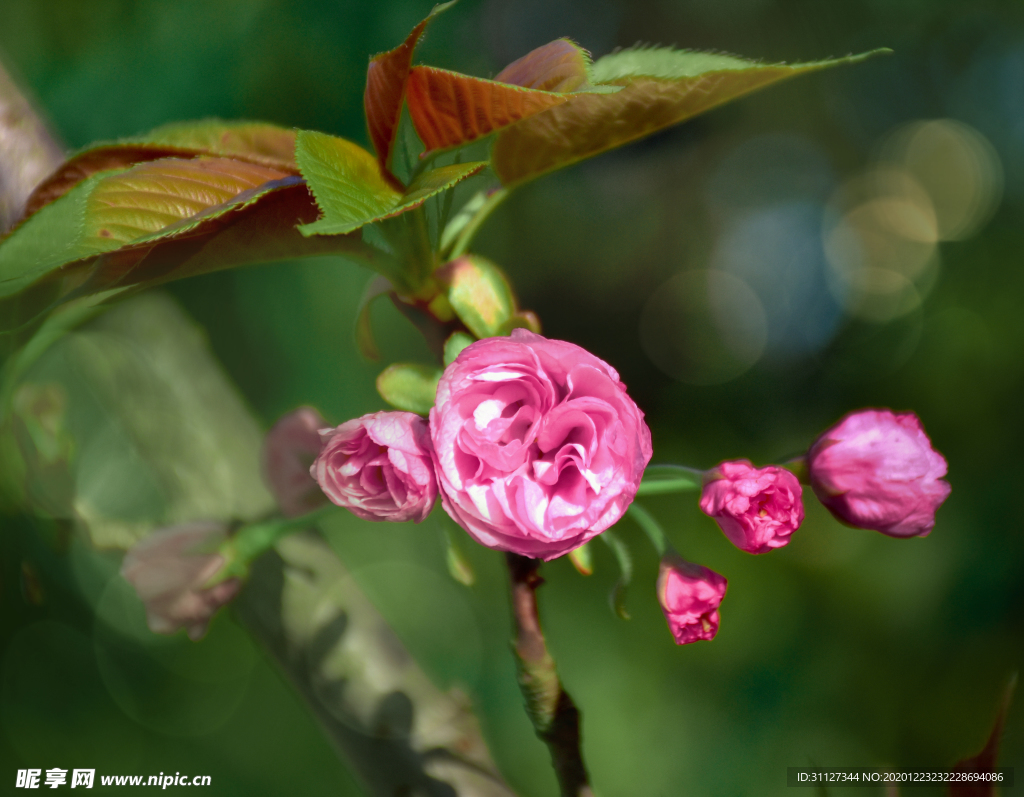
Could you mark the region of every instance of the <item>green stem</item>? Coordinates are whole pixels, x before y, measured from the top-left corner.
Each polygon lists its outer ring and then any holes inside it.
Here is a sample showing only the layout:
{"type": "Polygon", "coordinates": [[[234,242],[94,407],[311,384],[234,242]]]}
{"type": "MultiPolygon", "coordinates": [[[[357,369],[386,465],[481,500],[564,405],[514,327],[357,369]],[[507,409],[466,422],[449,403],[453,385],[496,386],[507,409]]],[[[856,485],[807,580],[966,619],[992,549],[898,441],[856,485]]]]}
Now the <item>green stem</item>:
{"type": "Polygon", "coordinates": [[[406,214],[411,218],[411,232],[413,261],[412,268],[414,274],[415,288],[419,287],[433,271],[435,263],[434,253],[430,238],[425,206],[422,205],[406,214]]]}
{"type": "Polygon", "coordinates": [[[666,536],[660,525],[648,511],[634,501],[627,510],[627,514],[640,526],[647,535],[659,556],[664,556],[669,547],[666,536]]]}
{"type": "Polygon", "coordinates": [[[538,736],[549,749],[562,797],[593,797],[581,751],[580,713],[560,682],[554,660],[549,651],[540,625],[536,591],[543,581],[539,574],[540,561],[507,552],[506,559],[510,576],[511,598],[515,637],[513,644],[521,690],[525,700],[528,715],[538,736]]]}
{"type": "Polygon", "coordinates": [[[509,188],[499,188],[491,193],[478,211],[462,231],[455,242],[448,258],[454,259],[465,253],[468,249],[473,239],[482,225],[496,208],[509,195],[509,188]]]}
{"type": "Polygon", "coordinates": [[[340,507],[330,503],[301,517],[258,522],[240,527],[219,549],[225,560],[225,566],[210,580],[210,584],[214,584],[234,576],[245,576],[252,561],[275,545],[281,539],[299,530],[317,526],[323,519],[341,511],[340,507]]]}
{"type": "Polygon", "coordinates": [[[704,472],[698,469],[677,465],[654,465],[647,468],[636,494],[637,497],[682,492],[702,489],[704,472]]]}
{"type": "Polygon", "coordinates": [[[801,484],[810,485],[810,481],[809,470],[806,457],[802,455],[781,463],[782,467],[792,472],[797,478],[801,484]]]}
{"type": "Polygon", "coordinates": [[[632,579],[633,568],[632,559],[627,545],[611,530],[607,530],[600,535],[600,539],[611,549],[616,558],[620,568],[620,577],[616,582],[609,596],[610,604],[613,612],[622,619],[629,620],[630,616],[625,606],[626,591],[632,579]]]}

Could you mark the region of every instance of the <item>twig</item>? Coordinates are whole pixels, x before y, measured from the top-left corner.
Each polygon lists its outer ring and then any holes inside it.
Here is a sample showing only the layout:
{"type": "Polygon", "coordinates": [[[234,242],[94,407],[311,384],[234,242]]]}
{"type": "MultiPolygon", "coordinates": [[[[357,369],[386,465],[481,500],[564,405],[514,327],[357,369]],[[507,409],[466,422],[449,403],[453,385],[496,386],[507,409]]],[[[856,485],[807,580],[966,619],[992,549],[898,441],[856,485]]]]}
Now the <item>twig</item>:
{"type": "Polygon", "coordinates": [[[321,723],[324,732],[374,797],[390,797],[401,794],[429,797],[516,797],[495,768],[468,699],[456,690],[442,692],[432,684],[325,543],[311,534],[298,533],[279,542],[275,551],[255,561],[247,587],[234,604],[236,615],[268,652],[321,723]]]}
{"type": "Polygon", "coordinates": [[[509,553],[506,557],[509,570],[515,639],[513,644],[520,686],[526,703],[527,712],[538,736],[548,747],[563,797],[593,797],[581,752],[580,716],[579,711],[559,680],[554,660],[547,648],[539,620],[536,591],[543,582],[539,572],[540,561],[509,553]]]}

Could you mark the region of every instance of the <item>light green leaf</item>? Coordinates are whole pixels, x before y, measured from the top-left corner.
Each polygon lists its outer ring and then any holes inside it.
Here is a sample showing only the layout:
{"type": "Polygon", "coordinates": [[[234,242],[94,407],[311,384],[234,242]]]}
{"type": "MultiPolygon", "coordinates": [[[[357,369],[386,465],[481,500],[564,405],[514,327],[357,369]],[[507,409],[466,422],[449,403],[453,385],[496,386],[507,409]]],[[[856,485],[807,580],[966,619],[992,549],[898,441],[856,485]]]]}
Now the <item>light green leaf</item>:
{"type": "Polygon", "coordinates": [[[611,83],[628,78],[647,77],[674,79],[693,77],[709,72],[727,70],[745,70],[756,64],[748,60],[731,55],[674,49],[669,47],[639,47],[626,49],[604,56],[592,65],[592,79],[598,83],[611,83]]]}
{"type": "Polygon", "coordinates": [[[840,65],[855,63],[888,50],[879,50],[856,56],[799,64],[763,64],[723,55],[678,51],[667,48],[638,48],[609,55],[592,64],[594,79],[604,84],[624,87],[617,94],[580,94],[571,96],[566,102],[522,121],[498,133],[492,154],[492,166],[504,185],[514,185],[641,138],[702,113],[735,98],[784,79],[840,65]]]}
{"type": "Polygon", "coordinates": [[[297,136],[296,158],[323,214],[322,219],[299,228],[303,235],[334,235],[348,233],[370,223],[398,215],[422,204],[425,200],[482,170],[488,164],[481,162],[450,165],[422,173],[406,190],[385,172],[372,154],[350,141],[316,132],[304,131],[297,136]]]}
{"type": "Polygon", "coordinates": [[[399,270],[388,255],[362,242],[360,235],[307,238],[296,230],[297,225],[314,221],[319,209],[301,178],[256,164],[221,158],[170,159],[142,163],[130,169],[94,175],[28,219],[0,245],[0,333],[21,328],[53,305],[67,299],[136,286],[146,287],[181,278],[247,264],[316,255],[341,254],[389,276],[399,270]]]}
{"type": "Polygon", "coordinates": [[[581,575],[588,576],[592,575],[594,570],[592,552],[589,542],[569,552],[568,557],[575,568],[581,575]]]}
{"type": "Polygon", "coordinates": [[[390,366],[379,375],[376,381],[378,391],[385,401],[401,410],[409,411],[426,416],[435,403],[437,385],[441,375],[441,370],[417,364],[400,363],[390,366]]]}
{"type": "Polygon", "coordinates": [[[482,257],[471,255],[454,260],[436,271],[437,278],[448,287],[448,301],[459,318],[476,337],[481,338],[504,334],[516,310],[516,301],[509,284],[499,267],[482,257]]]}
{"type": "Polygon", "coordinates": [[[452,334],[446,341],[444,345],[443,356],[443,362],[446,367],[450,365],[458,356],[463,350],[476,341],[474,337],[464,332],[458,331],[452,334]]]}

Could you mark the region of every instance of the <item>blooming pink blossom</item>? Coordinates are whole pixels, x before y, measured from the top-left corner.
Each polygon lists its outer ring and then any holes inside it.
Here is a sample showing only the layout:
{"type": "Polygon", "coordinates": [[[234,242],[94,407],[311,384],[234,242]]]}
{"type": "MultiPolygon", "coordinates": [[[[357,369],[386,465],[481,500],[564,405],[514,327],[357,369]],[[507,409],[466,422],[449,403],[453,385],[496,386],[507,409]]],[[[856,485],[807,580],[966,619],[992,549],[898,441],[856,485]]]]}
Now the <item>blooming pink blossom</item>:
{"type": "Polygon", "coordinates": [[[951,487],[942,477],[947,473],[947,461],[934,449],[917,416],[912,413],[896,414],[889,410],[868,409],[849,414],[836,425],[821,435],[808,452],[807,463],[812,488],[824,505],[841,521],[851,526],[876,530],[893,537],[925,536],[934,528],[936,510],[949,495],[951,487]]]}
{"type": "Polygon", "coordinates": [[[310,473],[310,467],[320,452],[321,442],[319,430],[328,426],[317,410],[310,407],[302,407],[283,416],[269,431],[264,441],[262,460],[264,477],[285,517],[296,517],[311,512],[328,500],[310,473]]]}
{"type": "Polygon", "coordinates": [[[437,497],[437,482],[432,461],[430,437],[426,420],[410,412],[386,411],[369,414],[342,424],[335,429],[321,430],[322,448],[310,471],[328,498],[366,520],[422,521],[430,514],[437,497]]]}
{"type": "Polygon", "coordinates": [[[669,554],[662,559],[657,587],[658,599],[676,643],[681,645],[701,640],[710,640],[716,635],[720,620],[718,608],[726,592],[727,580],[719,574],[705,567],[689,563],[677,555],[669,554]]]}
{"type": "Polygon", "coordinates": [[[548,560],[571,551],[616,522],[631,503],[652,452],[649,428],[612,367],[578,346],[517,328],[510,337],[486,338],[466,347],[441,377],[430,421],[443,506],[450,516],[484,546],[548,560]]]}
{"type": "Polygon", "coordinates": [[[207,583],[226,563],[216,547],[226,538],[225,525],[215,522],[203,521],[162,529],[151,534],[134,545],[125,555],[120,574],[132,584],[145,606],[148,626],[154,633],[171,634],[184,627],[192,640],[199,640],[205,633],[209,622],[215,612],[234,597],[240,588],[240,581],[234,577],[206,588],[207,583]]]}
{"type": "Polygon", "coordinates": [[[731,542],[742,550],[752,553],[763,553],[787,545],[791,535],[802,523],[804,516],[801,487],[797,478],[789,471],[773,465],[757,469],[747,459],[722,463],[706,475],[700,505],[701,510],[714,519],[731,542]]]}

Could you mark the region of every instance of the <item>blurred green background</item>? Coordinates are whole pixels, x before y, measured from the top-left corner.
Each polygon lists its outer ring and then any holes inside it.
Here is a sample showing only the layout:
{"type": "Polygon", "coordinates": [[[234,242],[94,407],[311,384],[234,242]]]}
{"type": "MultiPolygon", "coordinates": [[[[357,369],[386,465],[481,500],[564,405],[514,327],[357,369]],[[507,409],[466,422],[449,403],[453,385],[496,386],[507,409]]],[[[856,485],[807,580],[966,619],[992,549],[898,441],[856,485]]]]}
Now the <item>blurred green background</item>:
{"type": "MultiPolygon", "coordinates": [[[[618,574],[607,548],[595,546],[596,573],[585,580],[564,560],[545,567],[542,615],[566,685],[583,710],[585,754],[600,795],[785,794],[786,766],[944,767],[982,748],[1005,680],[1024,662],[1024,543],[1020,511],[1024,334],[1024,5],[1010,0],[968,3],[949,0],[639,0],[465,1],[435,22],[418,53],[421,62],[487,76],[536,45],[570,35],[598,56],[639,41],[732,52],[769,61],[809,60],[888,46],[895,55],[786,83],[520,189],[486,225],[475,248],[506,268],[525,306],[539,312],[547,335],[579,343],[616,366],[651,423],[657,461],[705,467],[735,456],[768,463],[800,451],[827,425],[857,406],[914,409],[949,464],[953,491],[927,539],[897,540],[841,527],[808,496],[807,521],[787,548],[755,558],[732,547],[690,497],[646,499],[681,553],[730,579],[719,635],[712,643],[675,647],[654,598],[657,559],[634,527],[620,524],[637,560],[627,623],[612,616],[606,597],[618,574]]],[[[0,515],[0,780],[25,767],[91,767],[108,774],[211,774],[214,794],[361,794],[289,687],[226,615],[201,644],[113,632],[112,612],[139,612],[121,592],[116,555],[84,569],[78,540],[55,546],[46,520],[0,515]]],[[[398,43],[432,5],[427,2],[5,0],[0,7],[0,58],[30,92],[69,148],[141,132],[169,121],[207,117],[262,119],[366,141],[361,105],[366,57],[398,43]]],[[[510,654],[504,577],[499,555],[462,540],[479,579],[468,589],[448,579],[436,515],[421,526],[383,526],[345,519],[329,529],[331,543],[438,685],[461,684],[471,696],[502,773],[523,796],[556,793],[548,759],[522,712],[510,654]]],[[[313,404],[335,423],[382,407],[372,382],[381,365],[360,360],[352,345],[353,314],[369,274],[353,264],[324,259],[215,274],[170,286],[172,295],[207,331],[210,345],[265,428],[298,404],[313,404]]],[[[428,356],[410,325],[382,301],[373,316],[386,362],[428,356]]],[[[1009,717],[1001,763],[1024,766],[1024,713],[1018,705],[1009,717]]]]}

